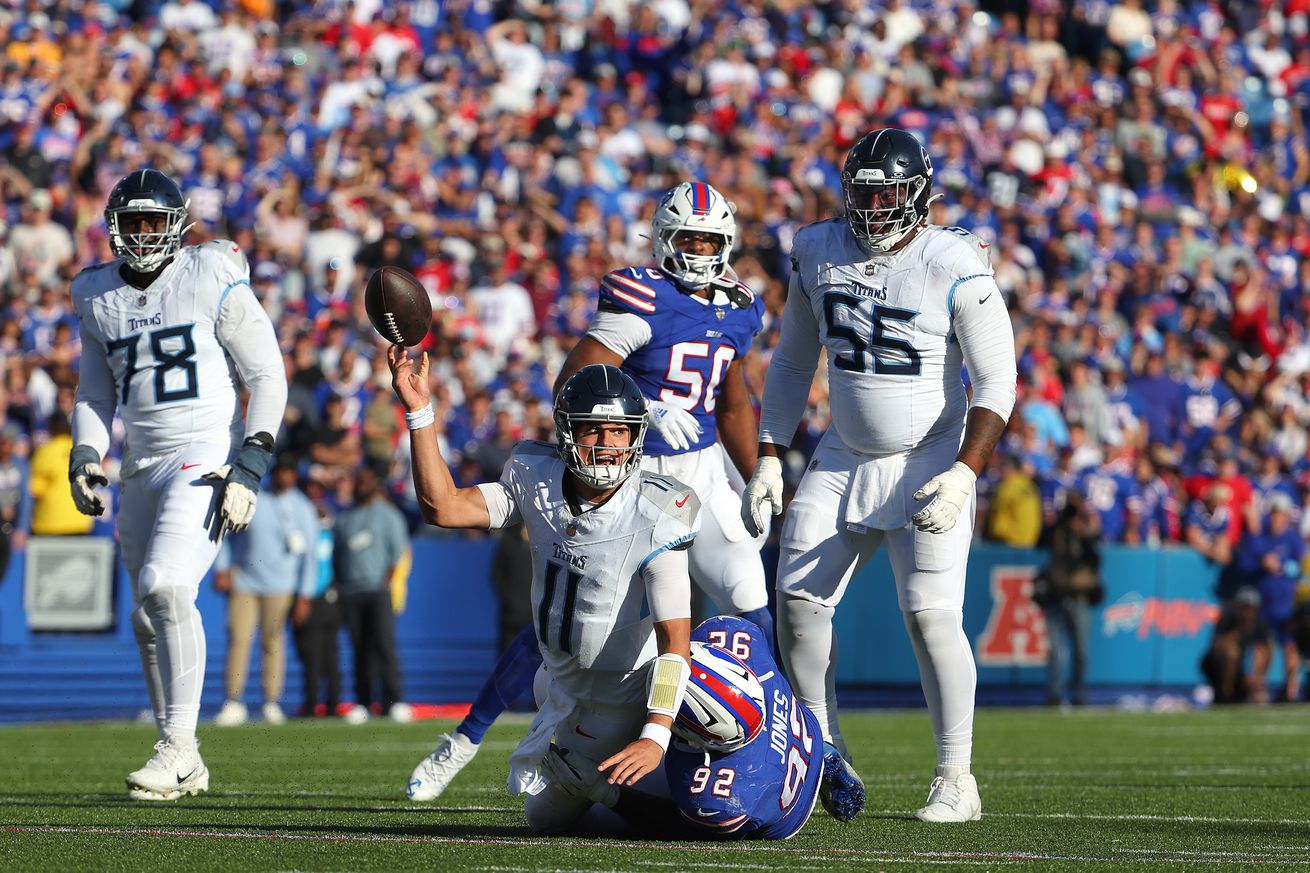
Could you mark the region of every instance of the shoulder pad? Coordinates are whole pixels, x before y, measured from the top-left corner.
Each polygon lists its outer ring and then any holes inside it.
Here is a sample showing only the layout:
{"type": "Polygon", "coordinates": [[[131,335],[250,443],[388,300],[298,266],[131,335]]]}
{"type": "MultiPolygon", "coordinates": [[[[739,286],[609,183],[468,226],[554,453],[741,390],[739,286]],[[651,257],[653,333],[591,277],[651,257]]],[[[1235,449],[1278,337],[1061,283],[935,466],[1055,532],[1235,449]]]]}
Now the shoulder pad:
{"type": "Polygon", "coordinates": [[[656,311],[656,300],[657,294],[655,285],[646,274],[633,266],[612,271],[601,278],[599,308],[609,311],[629,312],[639,315],[650,315],[656,311]]]}
{"type": "Polygon", "coordinates": [[[249,266],[245,255],[237,244],[230,240],[216,239],[197,246],[198,250],[218,255],[234,270],[239,277],[247,277],[249,273],[249,266]]]}
{"type": "Polygon", "coordinates": [[[639,471],[639,489],[642,495],[652,502],[661,512],[683,523],[693,530],[701,507],[699,497],[692,488],[679,480],[670,476],[643,471],[639,471]]]}
{"type": "Polygon", "coordinates": [[[836,232],[847,233],[844,220],[841,216],[810,223],[799,229],[793,239],[791,250],[791,258],[793,270],[798,269],[798,263],[809,250],[815,247],[824,248],[836,232]]]}
{"type": "Polygon", "coordinates": [[[725,293],[733,307],[737,309],[750,309],[757,300],[755,293],[743,282],[734,276],[724,276],[715,283],[715,287],[720,289],[725,293]]]}
{"type": "Polygon", "coordinates": [[[515,445],[512,451],[512,456],[527,459],[546,457],[559,458],[558,447],[553,443],[537,440],[522,440],[515,445]]]}
{"type": "Polygon", "coordinates": [[[939,227],[934,228],[938,231],[936,239],[930,241],[930,247],[943,254],[943,263],[961,276],[982,273],[990,275],[993,271],[990,259],[990,244],[971,232],[959,227],[939,227]]]}
{"type": "Polygon", "coordinates": [[[80,297],[92,293],[96,284],[104,275],[105,270],[120,263],[116,260],[85,267],[72,280],[69,287],[70,297],[75,301],[80,297]]]}

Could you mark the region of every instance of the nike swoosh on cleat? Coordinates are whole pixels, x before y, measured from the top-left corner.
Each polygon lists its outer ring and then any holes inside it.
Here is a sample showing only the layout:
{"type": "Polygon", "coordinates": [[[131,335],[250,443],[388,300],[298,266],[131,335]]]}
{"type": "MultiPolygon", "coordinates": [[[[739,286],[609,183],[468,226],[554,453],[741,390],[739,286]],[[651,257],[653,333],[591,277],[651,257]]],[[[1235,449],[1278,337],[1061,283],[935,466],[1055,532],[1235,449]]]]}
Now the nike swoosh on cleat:
{"type": "Polygon", "coordinates": [[[184,471],[193,468],[200,466],[197,462],[193,464],[183,464],[180,469],[184,471]]]}
{"type": "Polygon", "coordinates": [[[184,776],[177,773],[177,782],[180,786],[182,784],[193,776],[194,776],[198,769],[198,767],[193,769],[189,773],[184,776]]]}
{"type": "Polygon", "coordinates": [[[682,508],[686,503],[690,496],[690,492],[689,494],[684,496],[681,500],[675,501],[675,504],[678,508],[682,508]]]}

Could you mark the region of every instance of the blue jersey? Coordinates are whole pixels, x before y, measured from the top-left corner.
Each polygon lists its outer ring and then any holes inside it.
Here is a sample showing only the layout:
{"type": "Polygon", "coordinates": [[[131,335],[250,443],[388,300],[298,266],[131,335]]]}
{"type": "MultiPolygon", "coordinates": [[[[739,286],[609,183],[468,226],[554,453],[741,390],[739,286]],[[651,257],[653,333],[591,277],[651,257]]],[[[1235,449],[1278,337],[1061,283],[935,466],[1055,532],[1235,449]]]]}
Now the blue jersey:
{"type": "Polygon", "coordinates": [[[665,772],[674,800],[683,819],[704,836],[723,839],[788,839],[803,827],[813,810],[822,776],[824,747],[821,729],[816,717],[798,700],[772,658],[759,626],[737,616],[721,616],[705,621],[694,630],[690,638],[727,651],[746,663],[761,681],[769,714],[765,728],[747,745],[730,753],[712,754],[674,741],[665,758],[665,772]]]}
{"type": "MultiPolygon", "coordinates": [[[[663,401],[693,413],[701,427],[700,438],[686,451],[699,451],[717,442],[715,408],[721,382],[732,361],[745,355],[762,326],[763,304],[745,285],[733,279],[724,279],[733,302],[715,304],[686,292],[657,269],[643,267],[626,267],[609,273],[600,281],[599,310],[635,314],[649,324],[651,336],[648,342],[627,357],[620,367],[634,379],[647,399],[663,401]]],[[[665,456],[679,453],[669,446],[657,430],[648,430],[642,453],[651,456],[665,456]]]]}

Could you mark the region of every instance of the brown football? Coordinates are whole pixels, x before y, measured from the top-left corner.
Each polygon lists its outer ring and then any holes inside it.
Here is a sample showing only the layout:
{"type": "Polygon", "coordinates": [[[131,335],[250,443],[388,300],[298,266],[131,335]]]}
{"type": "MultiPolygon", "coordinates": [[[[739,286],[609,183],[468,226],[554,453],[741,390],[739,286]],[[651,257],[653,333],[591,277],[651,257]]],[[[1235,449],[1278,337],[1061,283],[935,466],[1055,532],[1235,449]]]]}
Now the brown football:
{"type": "Polygon", "coordinates": [[[432,305],[426,290],[416,277],[401,268],[383,265],[370,276],[365,291],[366,311],[373,326],[384,339],[407,346],[415,346],[422,342],[429,332],[432,318],[432,305]]]}

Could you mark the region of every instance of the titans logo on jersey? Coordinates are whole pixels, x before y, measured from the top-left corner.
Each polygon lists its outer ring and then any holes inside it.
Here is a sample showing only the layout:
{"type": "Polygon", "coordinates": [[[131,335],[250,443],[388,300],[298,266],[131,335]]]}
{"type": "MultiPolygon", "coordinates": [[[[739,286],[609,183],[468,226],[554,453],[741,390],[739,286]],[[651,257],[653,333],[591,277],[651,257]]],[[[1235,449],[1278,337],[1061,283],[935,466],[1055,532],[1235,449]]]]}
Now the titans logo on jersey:
{"type": "MultiPolygon", "coordinates": [[[[642,318],[649,326],[651,339],[627,357],[620,367],[634,378],[647,398],[673,404],[694,414],[701,426],[700,439],[686,451],[699,451],[717,442],[715,410],[719,385],[733,360],[746,354],[762,326],[763,304],[744,284],[730,277],[715,287],[714,302],[687,293],[657,269],[643,267],[626,267],[607,274],[600,282],[599,307],[602,311],[629,313],[642,318]]],[[[644,454],[656,457],[677,454],[653,428],[646,436],[644,454]]]]}
{"type": "Polygon", "coordinates": [[[757,625],[736,616],[719,616],[701,623],[690,637],[728,652],[748,665],[762,684],[769,713],[767,724],[755,739],[736,751],[717,755],[701,751],[676,740],[669,748],[665,764],[666,775],[675,802],[683,818],[705,836],[727,839],[787,839],[799,832],[813,812],[823,771],[823,735],[817,719],[796,697],[774,661],[757,625]]]}

